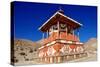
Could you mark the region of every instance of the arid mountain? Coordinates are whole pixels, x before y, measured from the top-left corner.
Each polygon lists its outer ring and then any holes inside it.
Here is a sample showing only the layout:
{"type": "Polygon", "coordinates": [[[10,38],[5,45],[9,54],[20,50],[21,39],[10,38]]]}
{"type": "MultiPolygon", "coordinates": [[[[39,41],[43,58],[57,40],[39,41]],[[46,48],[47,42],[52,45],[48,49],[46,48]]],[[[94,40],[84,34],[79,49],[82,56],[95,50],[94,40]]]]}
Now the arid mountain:
{"type": "Polygon", "coordinates": [[[86,50],[89,51],[96,51],[97,49],[97,39],[96,38],[92,38],[86,42],[85,45],[84,45],[86,50]]]}
{"type": "MultiPolygon", "coordinates": [[[[38,56],[37,53],[38,55],[38,49],[41,45],[39,43],[33,42],[29,40],[21,39],[14,39],[14,48],[11,49],[14,49],[14,53],[13,56],[15,57],[12,57],[12,63],[16,63],[14,64],[19,63],[19,64],[21,63],[25,64],[24,63],[26,64],[28,62],[33,63],[34,59],[39,57],[38,56]]],[[[13,44],[12,43],[12,45],[13,45],[13,44]]]]}
{"type": "Polygon", "coordinates": [[[14,45],[21,46],[25,46],[23,47],[27,46],[25,47],[30,47],[34,49],[36,49],[40,47],[41,46],[40,43],[37,43],[30,40],[22,39],[15,39],[14,41],[14,45]]]}

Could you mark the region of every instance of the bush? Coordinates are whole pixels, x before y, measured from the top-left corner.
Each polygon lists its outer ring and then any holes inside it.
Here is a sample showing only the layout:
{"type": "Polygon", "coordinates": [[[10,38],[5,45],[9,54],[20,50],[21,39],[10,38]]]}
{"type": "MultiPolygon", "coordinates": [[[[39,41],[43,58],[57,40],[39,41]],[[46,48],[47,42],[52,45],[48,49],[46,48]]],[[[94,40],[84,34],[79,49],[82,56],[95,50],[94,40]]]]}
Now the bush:
{"type": "Polygon", "coordinates": [[[21,52],[20,55],[27,55],[23,52],[21,52]]]}

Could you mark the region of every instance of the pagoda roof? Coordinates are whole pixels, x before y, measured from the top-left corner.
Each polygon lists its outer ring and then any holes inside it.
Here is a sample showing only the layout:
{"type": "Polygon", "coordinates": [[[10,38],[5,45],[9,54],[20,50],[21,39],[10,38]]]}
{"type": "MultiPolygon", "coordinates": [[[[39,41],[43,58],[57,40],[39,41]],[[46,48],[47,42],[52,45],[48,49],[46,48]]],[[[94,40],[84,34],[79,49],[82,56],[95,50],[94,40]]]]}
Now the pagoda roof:
{"type": "Polygon", "coordinates": [[[52,25],[57,24],[58,20],[60,24],[61,22],[64,23],[65,23],[73,27],[73,29],[76,29],[82,26],[82,24],[67,16],[63,14],[58,11],[48,19],[39,29],[40,30],[43,32],[46,32],[52,25]]]}

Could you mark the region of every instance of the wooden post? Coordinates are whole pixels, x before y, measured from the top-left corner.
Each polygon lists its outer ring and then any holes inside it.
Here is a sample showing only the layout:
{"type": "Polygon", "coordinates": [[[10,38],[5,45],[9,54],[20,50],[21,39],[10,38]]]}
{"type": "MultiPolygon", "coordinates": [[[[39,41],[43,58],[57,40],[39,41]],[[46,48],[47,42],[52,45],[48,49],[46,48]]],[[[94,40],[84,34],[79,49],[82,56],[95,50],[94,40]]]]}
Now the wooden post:
{"type": "Polygon", "coordinates": [[[45,57],[45,62],[47,62],[47,57],[45,57]]]}
{"type": "Polygon", "coordinates": [[[65,56],[63,54],[61,62],[62,61],[66,60],[65,59],[65,56]]]}
{"type": "Polygon", "coordinates": [[[66,39],[67,37],[67,32],[68,30],[66,26],[66,28],[66,39]]]}
{"type": "Polygon", "coordinates": [[[58,63],[58,56],[56,56],[56,63],[58,63]]]}
{"type": "Polygon", "coordinates": [[[56,62],[60,63],[61,61],[61,56],[57,56],[59,57],[57,59],[59,60],[56,62]]]}
{"type": "Polygon", "coordinates": [[[44,32],[42,35],[42,41],[43,39],[42,43],[43,45],[45,41],[44,40],[44,32]]]}
{"type": "Polygon", "coordinates": [[[48,35],[48,29],[47,32],[47,39],[48,37],[49,33],[48,35]]]}
{"type": "Polygon", "coordinates": [[[79,28],[77,34],[79,39],[80,41],[79,32],[79,28]]]}
{"type": "Polygon", "coordinates": [[[73,33],[73,38],[75,41],[74,31],[74,29],[72,33],[73,33]]]}
{"type": "Polygon", "coordinates": [[[65,55],[66,60],[65,58],[66,61],[67,59],[67,55],[65,55]]]}
{"type": "Polygon", "coordinates": [[[44,34],[43,32],[42,38],[44,41],[44,34]]]}
{"type": "Polygon", "coordinates": [[[58,30],[58,36],[57,36],[59,39],[59,28],[60,30],[59,25],[59,20],[57,24],[58,30]]]}
{"type": "Polygon", "coordinates": [[[53,63],[53,57],[50,57],[50,63],[53,63]]]}
{"type": "Polygon", "coordinates": [[[52,34],[53,30],[53,26],[52,25],[49,31],[49,35],[52,34]]]}
{"type": "Polygon", "coordinates": [[[79,57],[82,57],[81,53],[80,55],[79,53],[79,57]]]}
{"type": "Polygon", "coordinates": [[[58,57],[54,56],[54,63],[57,63],[57,58],[58,57]]]}
{"type": "Polygon", "coordinates": [[[44,56],[42,59],[43,63],[44,61],[44,56]]]}
{"type": "Polygon", "coordinates": [[[67,55],[66,57],[68,61],[69,57],[69,56],[67,55]]]}
{"type": "Polygon", "coordinates": [[[76,54],[74,54],[74,60],[76,58],[76,54]]]}
{"type": "Polygon", "coordinates": [[[44,62],[44,57],[42,57],[42,61],[44,62]]]}
{"type": "Polygon", "coordinates": [[[52,25],[52,27],[52,33],[54,30],[52,25]]]}
{"type": "Polygon", "coordinates": [[[64,61],[66,61],[66,54],[64,57],[64,61]]]}
{"type": "Polygon", "coordinates": [[[40,58],[40,61],[42,61],[42,58],[40,58]]]}
{"type": "Polygon", "coordinates": [[[48,57],[48,63],[50,63],[50,57],[48,57]]]}

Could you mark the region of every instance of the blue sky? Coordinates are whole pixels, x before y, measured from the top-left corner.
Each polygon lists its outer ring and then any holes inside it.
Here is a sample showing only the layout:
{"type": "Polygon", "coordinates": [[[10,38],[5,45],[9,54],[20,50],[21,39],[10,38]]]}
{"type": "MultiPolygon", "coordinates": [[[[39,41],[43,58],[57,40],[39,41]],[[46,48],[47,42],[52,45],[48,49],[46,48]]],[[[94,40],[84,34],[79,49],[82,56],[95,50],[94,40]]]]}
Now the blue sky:
{"type": "Polygon", "coordinates": [[[82,24],[83,24],[83,27],[80,28],[80,39],[82,42],[86,42],[88,39],[93,38],[97,38],[97,7],[95,6],[86,6],[72,5],[52,4],[43,3],[45,4],[40,3],[26,2],[15,2],[17,1],[13,2],[14,4],[14,15],[10,17],[13,17],[14,18],[15,30],[15,38],[26,39],[34,41],[37,41],[41,39],[42,37],[42,32],[39,30],[38,29],[42,24],[46,22],[46,20],[48,20],[58,9],[59,11],[59,7],[61,7],[64,12],[65,15],[68,16],[82,24]]]}

